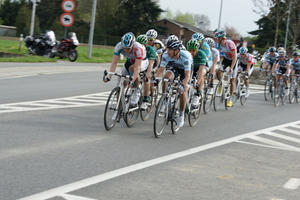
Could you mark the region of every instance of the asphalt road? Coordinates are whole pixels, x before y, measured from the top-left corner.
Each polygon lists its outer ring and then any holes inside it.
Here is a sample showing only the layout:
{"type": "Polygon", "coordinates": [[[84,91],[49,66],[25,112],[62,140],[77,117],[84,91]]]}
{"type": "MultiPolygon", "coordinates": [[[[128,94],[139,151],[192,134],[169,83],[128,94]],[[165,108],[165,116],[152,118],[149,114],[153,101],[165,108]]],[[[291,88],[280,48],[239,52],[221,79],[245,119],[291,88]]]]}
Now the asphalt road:
{"type": "Polygon", "coordinates": [[[124,122],[117,124],[111,132],[106,131],[103,125],[103,115],[104,105],[109,92],[116,85],[116,79],[105,85],[102,81],[102,74],[109,64],[86,64],[64,62],[60,63],[27,64],[21,63],[0,63],[0,139],[0,200],[38,200],[49,199],[53,200],[134,199],[201,199],[248,200],[252,199],[271,200],[298,200],[300,195],[300,133],[299,104],[288,104],[274,108],[272,101],[264,101],[261,86],[252,85],[251,94],[245,106],[237,105],[227,110],[222,106],[218,112],[213,111],[202,115],[196,127],[189,127],[187,121],[177,135],[172,135],[168,125],[161,138],[155,138],[152,130],[153,116],[146,123],[140,120],[131,128],[127,128],[124,122]]]}

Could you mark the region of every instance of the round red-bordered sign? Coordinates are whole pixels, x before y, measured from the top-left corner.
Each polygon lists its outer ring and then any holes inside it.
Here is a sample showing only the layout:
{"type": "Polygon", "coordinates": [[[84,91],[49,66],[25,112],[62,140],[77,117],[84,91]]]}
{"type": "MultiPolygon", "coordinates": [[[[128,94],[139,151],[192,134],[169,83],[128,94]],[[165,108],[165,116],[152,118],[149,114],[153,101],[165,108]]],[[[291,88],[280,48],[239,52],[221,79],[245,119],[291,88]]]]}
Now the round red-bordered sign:
{"type": "Polygon", "coordinates": [[[76,6],[76,4],[74,0],[63,0],[62,4],[61,5],[62,10],[67,13],[73,12],[75,10],[76,6]]]}
{"type": "Polygon", "coordinates": [[[74,21],[74,16],[70,13],[63,13],[60,17],[60,21],[61,25],[65,27],[69,27],[69,26],[73,25],[74,21]]]}

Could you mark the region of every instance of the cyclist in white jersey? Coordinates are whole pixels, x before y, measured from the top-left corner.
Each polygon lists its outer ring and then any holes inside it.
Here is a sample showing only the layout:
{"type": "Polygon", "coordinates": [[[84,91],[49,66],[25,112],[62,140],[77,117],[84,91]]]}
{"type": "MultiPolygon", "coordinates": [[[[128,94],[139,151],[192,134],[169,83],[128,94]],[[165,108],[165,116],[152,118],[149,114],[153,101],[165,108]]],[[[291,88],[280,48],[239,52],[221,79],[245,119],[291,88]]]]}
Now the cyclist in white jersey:
{"type": "MultiPolygon", "coordinates": [[[[214,75],[217,65],[220,60],[220,53],[215,47],[215,43],[214,39],[210,38],[205,38],[204,40],[210,47],[210,48],[212,55],[212,67],[210,69],[210,74],[214,75]]],[[[213,94],[214,91],[213,86],[213,78],[212,76],[211,82],[210,89],[209,87],[208,94],[213,94]]]]}
{"type": "MultiPolygon", "coordinates": [[[[129,33],[124,34],[121,40],[115,47],[113,58],[111,65],[109,69],[109,72],[115,72],[120,56],[120,54],[123,54],[127,59],[124,65],[121,70],[122,75],[129,75],[127,74],[133,75],[132,78],[132,82],[134,83],[133,87],[134,87],[138,86],[140,79],[139,75],[140,71],[143,71],[147,69],[148,65],[148,60],[146,57],[146,50],[144,46],[139,43],[135,41],[135,37],[133,33],[129,32],[129,33]]],[[[131,100],[131,104],[133,107],[137,106],[138,101],[140,97],[140,93],[141,92],[136,89],[133,95],[131,100]]],[[[112,75],[108,75],[109,76],[102,81],[106,82],[109,81],[112,75]]]]}
{"type": "MultiPolygon", "coordinates": [[[[270,47],[268,50],[267,56],[266,54],[261,70],[262,69],[269,70],[272,70],[273,67],[276,59],[279,55],[276,51],[276,47],[270,47]]],[[[267,77],[267,73],[266,71],[266,75],[267,77]]]]}
{"type": "MultiPolygon", "coordinates": [[[[296,74],[300,74],[299,71],[300,73],[300,53],[296,51],[294,53],[293,51],[292,58],[291,60],[290,58],[290,65],[291,71],[290,73],[291,75],[296,74]]],[[[290,83],[292,80],[292,76],[290,76],[290,83]]]]}
{"type": "Polygon", "coordinates": [[[167,68],[166,72],[164,75],[165,78],[170,79],[174,79],[178,77],[180,73],[180,75],[184,88],[182,88],[182,92],[180,94],[180,116],[178,120],[177,125],[178,127],[182,127],[184,123],[184,114],[186,103],[187,98],[187,94],[189,87],[188,83],[190,79],[191,73],[191,69],[193,61],[191,54],[188,51],[180,49],[182,45],[180,41],[178,40],[169,40],[167,44],[167,51],[163,54],[161,63],[159,68],[158,69],[156,78],[161,78],[166,68],[167,68]]]}
{"type": "MultiPolygon", "coordinates": [[[[237,72],[236,61],[237,63],[237,53],[236,46],[233,41],[226,38],[226,34],[225,31],[220,30],[215,32],[215,35],[214,35],[217,40],[217,46],[216,46],[218,50],[223,52],[224,56],[220,67],[221,70],[225,70],[227,67],[231,67],[230,68],[229,72],[231,76],[230,83],[231,84],[230,89],[230,97],[228,101],[227,102],[227,106],[230,107],[233,105],[232,101],[232,97],[234,93],[235,87],[235,80],[237,72]]],[[[217,74],[218,80],[221,75],[222,72],[218,71],[217,74]]]]}
{"type": "Polygon", "coordinates": [[[155,68],[159,65],[163,51],[165,48],[164,44],[160,40],[156,39],[158,35],[157,31],[153,29],[149,29],[146,33],[146,35],[148,38],[148,45],[153,47],[155,50],[157,54],[157,59],[155,60],[154,67],[155,68]]]}
{"type": "Polygon", "coordinates": [[[245,97],[247,98],[249,96],[250,92],[249,86],[249,82],[248,78],[251,74],[252,73],[253,67],[256,63],[254,56],[249,53],[248,54],[248,49],[245,47],[240,47],[238,57],[239,62],[238,63],[238,73],[243,72],[245,72],[244,80],[246,88],[246,90],[245,97]]]}

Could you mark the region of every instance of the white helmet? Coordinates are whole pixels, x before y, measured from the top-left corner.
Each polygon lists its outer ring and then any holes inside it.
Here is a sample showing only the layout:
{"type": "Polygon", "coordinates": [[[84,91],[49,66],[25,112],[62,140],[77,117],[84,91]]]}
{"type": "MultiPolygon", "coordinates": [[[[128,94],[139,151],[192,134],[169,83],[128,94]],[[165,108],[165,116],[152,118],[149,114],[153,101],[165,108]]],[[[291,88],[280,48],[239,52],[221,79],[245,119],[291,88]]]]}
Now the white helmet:
{"type": "Polygon", "coordinates": [[[158,32],[153,29],[149,29],[146,33],[147,37],[150,38],[155,38],[153,39],[157,38],[158,33],[156,33],[158,32]]]}

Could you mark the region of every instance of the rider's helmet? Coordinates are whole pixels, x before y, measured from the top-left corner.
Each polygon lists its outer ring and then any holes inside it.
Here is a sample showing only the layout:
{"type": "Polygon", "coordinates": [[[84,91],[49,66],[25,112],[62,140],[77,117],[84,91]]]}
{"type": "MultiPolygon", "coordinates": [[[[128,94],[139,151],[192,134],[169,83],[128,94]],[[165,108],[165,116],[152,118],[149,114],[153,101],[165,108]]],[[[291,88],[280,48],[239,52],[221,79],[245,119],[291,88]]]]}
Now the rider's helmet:
{"type": "Polygon", "coordinates": [[[217,30],[214,35],[215,38],[224,37],[222,38],[226,37],[226,32],[222,30],[217,30]]]}
{"type": "Polygon", "coordinates": [[[196,32],[198,33],[194,33],[191,38],[191,39],[195,39],[199,42],[202,42],[205,37],[204,38],[204,34],[200,33],[196,32]]]}
{"type": "Polygon", "coordinates": [[[170,34],[166,40],[166,42],[167,44],[169,40],[179,40],[177,36],[173,34],[171,36],[170,34]]]}
{"type": "Polygon", "coordinates": [[[267,50],[270,52],[276,52],[276,47],[271,47],[267,50]]]}
{"type": "Polygon", "coordinates": [[[200,46],[199,42],[197,41],[199,40],[193,39],[192,39],[188,41],[186,47],[187,45],[187,50],[198,50],[200,46]]]}
{"type": "Polygon", "coordinates": [[[286,51],[284,50],[279,50],[278,53],[280,55],[285,55],[286,53],[286,51]]]}
{"type": "Polygon", "coordinates": [[[121,39],[121,44],[123,48],[128,48],[132,47],[132,46],[135,41],[135,37],[133,33],[131,32],[127,32],[129,33],[124,34],[122,38],[121,39]]]}
{"type": "Polygon", "coordinates": [[[140,35],[136,38],[136,41],[140,43],[141,44],[147,44],[148,40],[148,37],[144,34],[140,35]]]}
{"type": "Polygon", "coordinates": [[[158,34],[157,31],[154,30],[154,29],[150,29],[146,32],[146,36],[149,38],[156,39],[158,34]]]}
{"type": "Polygon", "coordinates": [[[204,41],[205,42],[210,46],[215,46],[215,41],[211,38],[205,38],[204,41]]]}
{"type": "Polygon", "coordinates": [[[284,47],[279,47],[277,50],[278,52],[282,50],[286,51],[285,50],[284,47]]]}
{"type": "Polygon", "coordinates": [[[300,53],[296,51],[292,53],[292,56],[300,56],[300,53]]]}
{"type": "Polygon", "coordinates": [[[248,51],[249,50],[245,47],[241,47],[239,50],[239,53],[242,54],[246,54],[248,51]]]}
{"type": "Polygon", "coordinates": [[[167,44],[167,48],[171,49],[176,50],[181,48],[182,44],[179,40],[168,40],[167,44]]]}

